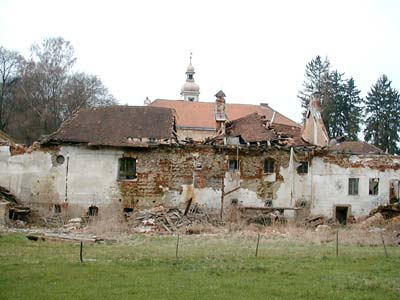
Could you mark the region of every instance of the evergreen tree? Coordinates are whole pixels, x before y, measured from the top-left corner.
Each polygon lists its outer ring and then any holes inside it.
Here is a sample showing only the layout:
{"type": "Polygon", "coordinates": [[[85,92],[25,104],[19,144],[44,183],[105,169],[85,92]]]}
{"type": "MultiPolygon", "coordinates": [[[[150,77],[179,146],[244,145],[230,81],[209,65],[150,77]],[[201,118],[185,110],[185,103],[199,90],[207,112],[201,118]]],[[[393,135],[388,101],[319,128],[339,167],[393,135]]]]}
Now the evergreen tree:
{"type": "Polygon", "coordinates": [[[297,94],[305,111],[303,111],[303,121],[311,97],[316,96],[321,100],[322,117],[326,128],[330,137],[344,136],[349,140],[357,140],[357,135],[360,129],[361,114],[362,110],[360,106],[362,100],[359,95],[361,91],[357,90],[353,77],[348,80],[344,79],[344,73],[340,73],[336,70],[330,72],[330,63],[327,57],[323,60],[318,56],[306,65],[305,79],[303,83],[304,89],[297,94]]]}
{"type": "Polygon", "coordinates": [[[298,96],[297,96],[301,101],[301,105],[303,109],[303,122],[305,119],[305,115],[307,111],[311,97],[317,95],[323,103],[327,86],[326,86],[329,79],[329,71],[330,63],[327,57],[323,60],[319,55],[307,63],[305,71],[305,79],[303,83],[303,90],[299,91],[298,96]]]}
{"type": "Polygon", "coordinates": [[[343,125],[344,121],[344,117],[343,112],[340,108],[343,106],[344,90],[344,80],[342,79],[343,75],[336,70],[329,74],[329,77],[326,83],[326,89],[324,94],[324,98],[321,104],[322,112],[322,117],[326,128],[328,132],[329,137],[333,137],[340,136],[344,135],[343,125]]]}
{"type": "Polygon", "coordinates": [[[385,151],[391,154],[400,154],[400,150],[397,144],[399,142],[400,118],[400,95],[398,91],[390,85],[392,82],[383,74],[371,88],[365,100],[366,111],[365,122],[366,127],[364,131],[366,141],[371,142],[376,146],[385,151]]]}
{"type": "Polygon", "coordinates": [[[357,89],[354,79],[352,77],[345,81],[344,88],[343,111],[345,123],[344,128],[344,133],[348,140],[358,140],[358,134],[360,130],[360,124],[362,120],[362,109],[361,105],[362,103],[362,99],[360,96],[360,90],[357,89]]]}

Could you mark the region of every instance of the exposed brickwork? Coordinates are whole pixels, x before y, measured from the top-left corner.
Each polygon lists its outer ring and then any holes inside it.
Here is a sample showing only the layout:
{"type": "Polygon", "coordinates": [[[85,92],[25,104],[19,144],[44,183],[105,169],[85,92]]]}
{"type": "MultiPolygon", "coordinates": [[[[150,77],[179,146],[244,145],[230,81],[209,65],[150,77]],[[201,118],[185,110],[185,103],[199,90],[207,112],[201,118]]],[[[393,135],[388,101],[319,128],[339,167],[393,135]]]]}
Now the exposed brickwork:
{"type": "MultiPolygon", "coordinates": [[[[184,185],[190,185],[194,183],[194,188],[211,188],[215,190],[220,190],[225,173],[228,169],[228,159],[236,159],[236,149],[229,149],[215,148],[211,146],[187,146],[183,147],[162,147],[154,149],[146,149],[130,150],[125,153],[124,157],[132,157],[137,159],[137,179],[119,182],[123,204],[128,207],[147,207],[162,204],[165,193],[175,191],[179,193],[184,185]]],[[[263,150],[253,150],[239,150],[239,156],[241,171],[241,187],[255,191],[260,198],[264,199],[275,193],[283,179],[279,172],[281,166],[288,167],[289,153],[273,149],[263,150]],[[274,182],[264,181],[263,164],[266,158],[273,158],[275,162],[276,179],[274,182]]]]}
{"type": "Polygon", "coordinates": [[[215,189],[219,189],[221,185],[221,179],[223,175],[222,161],[222,157],[219,150],[212,147],[189,147],[184,148],[172,147],[161,147],[156,149],[134,150],[130,150],[123,155],[127,157],[133,157],[137,159],[137,179],[122,181],[119,183],[124,205],[131,207],[137,206],[142,207],[152,206],[161,204],[166,190],[179,192],[182,188],[182,185],[189,185],[193,183],[193,176],[195,179],[195,187],[198,188],[210,187],[215,189]],[[195,168],[194,160],[197,156],[197,161],[201,166],[200,170],[195,168]]]}

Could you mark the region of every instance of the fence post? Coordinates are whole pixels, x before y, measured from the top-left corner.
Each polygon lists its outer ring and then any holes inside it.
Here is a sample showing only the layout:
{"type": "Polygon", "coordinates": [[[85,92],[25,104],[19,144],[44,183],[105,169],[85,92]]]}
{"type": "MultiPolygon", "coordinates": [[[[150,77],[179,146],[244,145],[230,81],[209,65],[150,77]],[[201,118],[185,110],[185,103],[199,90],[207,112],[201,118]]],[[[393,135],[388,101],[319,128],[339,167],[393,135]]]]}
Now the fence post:
{"type": "Polygon", "coordinates": [[[381,230],[380,233],[381,238],[385,254],[385,255],[387,259],[388,255],[384,239],[383,234],[383,230],[381,230]]]}
{"type": "Polygon", "coordinates": [[[178,259],[179,242],[180,237],[179,233],[177,237],[176,250],[176,259],[178,259]]]}
{"type": "Polygon", "coordinates": [[[338,257],[339,251],[339,231],[337,228],[336,235],[336,257],[338,257]]]}
{"type": "Polygon", "coordinates": [[[80,244],[80,262],[83,263],[83,243],[81,239],[80,244]]]}
{"type": "Polygon", "coordinates": [[[257,258],[258,254],[259,245],[260,237],[260,233],[258,233],[258,235],[256,247],[255,257],[257,258]]]}

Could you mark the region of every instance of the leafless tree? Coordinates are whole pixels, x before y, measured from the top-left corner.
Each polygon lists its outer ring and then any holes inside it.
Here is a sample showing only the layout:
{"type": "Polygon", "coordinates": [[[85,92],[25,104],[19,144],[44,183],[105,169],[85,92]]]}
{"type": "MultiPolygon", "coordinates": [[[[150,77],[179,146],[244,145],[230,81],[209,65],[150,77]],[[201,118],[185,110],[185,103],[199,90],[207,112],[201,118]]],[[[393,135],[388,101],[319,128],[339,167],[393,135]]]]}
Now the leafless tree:
{"type": "Polygon", "coordinates": [[[17,52],[8,50],[0,46],[0,130],[4,131],[7,127],[11,116],[15,109],[16,105],[15,97],[13,90],[20,78],[21,64],[23,60],[22,56],[17,52]]]}
{"type": "Polygon", "coordinates": [[[24,143],[30,144],[42,135],[46,135],[58,129],[62,122],[80,108],[118,104],[97,76],[73,72],[73,67],[76,61],[72,44],[60,37],[56,38],[48,38],[39,44],[34,44],[31,48],[30,58],[22,63],[17,87],[14,93],[16,106],[10,127],[10,134],[24,143]]]}

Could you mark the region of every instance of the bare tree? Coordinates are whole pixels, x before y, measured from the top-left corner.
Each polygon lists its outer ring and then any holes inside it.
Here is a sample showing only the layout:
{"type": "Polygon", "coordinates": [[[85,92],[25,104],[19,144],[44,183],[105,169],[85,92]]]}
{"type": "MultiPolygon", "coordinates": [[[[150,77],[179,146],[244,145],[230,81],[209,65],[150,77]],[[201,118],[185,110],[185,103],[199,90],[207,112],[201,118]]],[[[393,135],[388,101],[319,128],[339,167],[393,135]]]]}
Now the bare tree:
{"type": "Polygon", "coordinates": [[[16,99],[16,105],[9,131],[12,136],[25,143],[30,144],[42,135],[46,135],[58,129],[62,122],[68,118],[72,113],[81,108],[110,105],[118,103],[97,76],[73,72],[73,67],[76,61],[72,45],[61,37],[44,39],[42,43],[32,45],[30,59],[22,63],[20,78],[13,94],[16,99]]]}
{"type": "Polygon", "coordinates": [[[76,111],[82,108],[115,105],[118,103],[113,96],[109,93],[107,88],[103,84],[100,78],[96,76],[83,73],[76,73],[68,78],[65,88],[65,92],[63,100],[63,118],[64,120],[71,116],[76,111]]]}
{"type": "Polygon", "coordinates": [[[15,109],[16,105],[14,96],[13,89],[16,85],[20,77],[20,73],[21,69],[20,67],[23,60],[22,56],[17,52],[8,50],[0,46],[0,130],[4,131],[7,127],[11,116],[15,109]]]}
{"type": "Polygon", "coordinates": [[[23,83],[21,87],[27,102],[41,121],[41,128],[42,134],[47,134],[58,128],[62,121],[61,109],[62,111],[61,100],[63,97],[65,85],[68,79],[68,75],[76,60],[74,57],[74,50],[70,42],[66,41],[61,37],[45,39],[41,44],[34,44],[31,48],[31,60],[25,65],[23,77],[23,83]]]}

